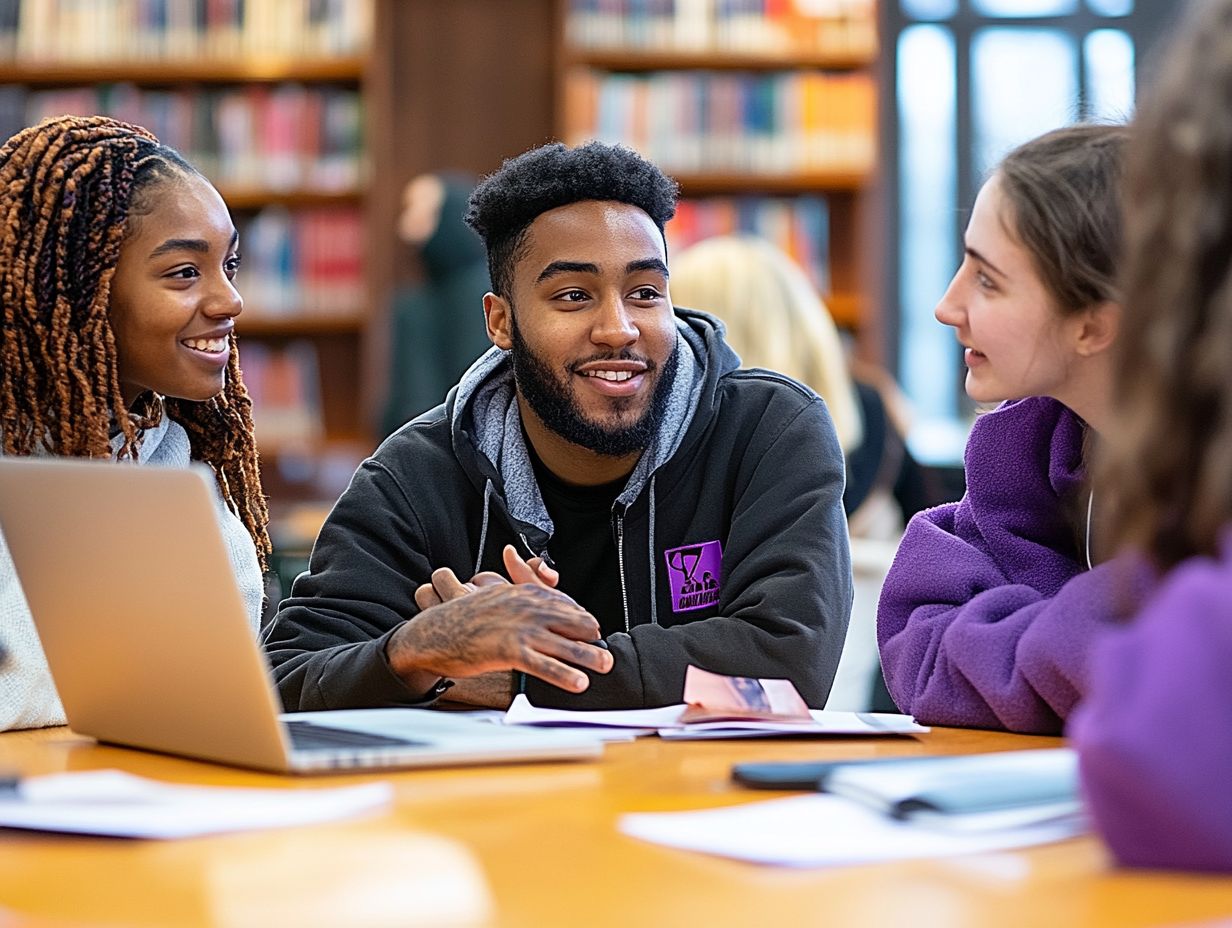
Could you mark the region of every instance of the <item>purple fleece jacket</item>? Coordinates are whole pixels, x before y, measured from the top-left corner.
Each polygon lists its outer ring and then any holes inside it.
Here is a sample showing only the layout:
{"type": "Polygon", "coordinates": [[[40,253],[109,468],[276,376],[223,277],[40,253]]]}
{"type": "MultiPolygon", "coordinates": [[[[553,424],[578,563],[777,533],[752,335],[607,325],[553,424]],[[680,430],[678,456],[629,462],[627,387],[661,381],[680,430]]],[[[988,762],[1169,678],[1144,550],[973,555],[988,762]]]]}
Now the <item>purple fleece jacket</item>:
{"type": "Polygon", "coordinates": [[[878,637],[886,683],[898,707],[925,723],[1056,735],[1086,688],[1088,657],[1093,637],[1105,629],[1120,598],[1114,595],[1125,576],[1119,564],[1106,562],[1088,571],[1066,513],[1081,490],[1084,423],[1066,407],[1051,399],[1034,397],[1007,403],[976,420],[965,453],[967,492],[962,501],[921,512],[911,520],[884,584],[878,610],[878,637]]]}
{"type": "Polygon", "coordinates": [[[1232,871],[1232,535],[1225,537],[1220,559],[1195,558],[1181,564],[1168,576],[1131,625],[1110,632],[1100,640],[1092,656],[1089,691],[1066,731],[1079,754],[1082,783],[1094,822],[1120,862],[1130,866],[1232,871]]]}

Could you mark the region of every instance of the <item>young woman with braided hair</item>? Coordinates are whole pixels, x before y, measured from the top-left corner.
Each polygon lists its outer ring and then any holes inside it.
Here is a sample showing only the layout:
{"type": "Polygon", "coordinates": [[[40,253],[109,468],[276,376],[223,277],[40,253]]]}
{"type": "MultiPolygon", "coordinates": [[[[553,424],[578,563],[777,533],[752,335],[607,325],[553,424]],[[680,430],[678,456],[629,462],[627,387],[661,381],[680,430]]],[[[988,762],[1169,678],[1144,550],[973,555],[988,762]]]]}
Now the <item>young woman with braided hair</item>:
{"type": "MultiPolygon", "coordinates": [[[[210,465],[218,480],[220,525],[255,631],[262,604],[262,571],[269,548],[267,506],[261,490],[249,400],[241,378],[233,327],[243,303],[232,282],[239,265],[238,237],[221,196],[203,176],[146,130],[103,117],[57,117],[17,133],[0,150],[0,448],[5,455],[52,455],[129,460],[144,465],[186,467],[192,459],[210,465]]],[[[0,729],[63,724],[64,717],[6,546],[0,536],[0,638],[9,654],[0,668],[0,729]]]]}

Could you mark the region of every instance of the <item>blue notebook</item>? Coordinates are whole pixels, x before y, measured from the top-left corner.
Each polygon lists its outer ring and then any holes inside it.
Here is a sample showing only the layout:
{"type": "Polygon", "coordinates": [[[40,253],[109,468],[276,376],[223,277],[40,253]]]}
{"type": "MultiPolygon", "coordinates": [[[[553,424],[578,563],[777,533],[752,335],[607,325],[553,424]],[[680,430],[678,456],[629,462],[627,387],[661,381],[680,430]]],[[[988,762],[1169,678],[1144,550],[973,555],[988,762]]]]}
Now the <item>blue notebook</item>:
{"type": "Polygon", "coordinates": [[[929,820],[952,827],[975,828],[1005,827],[1080,814],[1077,758],[1071,750],[1062,748],[955,756],[883,759],[842,762],[740,765],[733,771],[736,781],[761,788],[790,789],[813,789],[841,795],[901,819],[929,820]]]}

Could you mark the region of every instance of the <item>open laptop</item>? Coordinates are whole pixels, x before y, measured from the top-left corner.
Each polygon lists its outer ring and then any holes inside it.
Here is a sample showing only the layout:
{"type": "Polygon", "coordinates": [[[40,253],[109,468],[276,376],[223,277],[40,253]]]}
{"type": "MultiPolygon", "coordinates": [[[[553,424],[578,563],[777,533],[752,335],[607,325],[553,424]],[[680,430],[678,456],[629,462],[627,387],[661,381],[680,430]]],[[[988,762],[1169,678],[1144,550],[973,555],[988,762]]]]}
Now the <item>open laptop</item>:
{"type": "Polygon", "coordinates": [[[0,458],[0,522],[71,728],[101,741],[280,772],[317,772],[341,768],[406,767],[597,757],[602,742],[578,733],[505,726],[454,712],[392,708],[283,714],[264,657],[253,635],[216,520],[213,475],[203,467],[179,470],[80,460],[0,458]]]}

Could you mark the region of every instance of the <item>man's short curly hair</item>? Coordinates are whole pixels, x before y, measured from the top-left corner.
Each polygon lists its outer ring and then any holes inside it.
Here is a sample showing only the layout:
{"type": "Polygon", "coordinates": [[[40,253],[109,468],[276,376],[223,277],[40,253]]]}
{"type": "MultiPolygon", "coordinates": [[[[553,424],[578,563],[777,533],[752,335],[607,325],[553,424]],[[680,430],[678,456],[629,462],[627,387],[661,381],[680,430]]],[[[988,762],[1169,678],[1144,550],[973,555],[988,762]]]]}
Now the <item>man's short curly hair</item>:
{"type": "Polygon", "coordinates": [[[556,141],[506,160],[498,170],[484,179],[471,195],[465,220],[486,244],[490,277],[495,293],[510,298],[514,265],[522,254],[528,228],[539,215],[551,209],[583,201],[616,201],[638,207],[649,215],[661,232],[675,213],[679,185],[654,165],[628,147],[593,141],[572,149],[556,141]]]}

